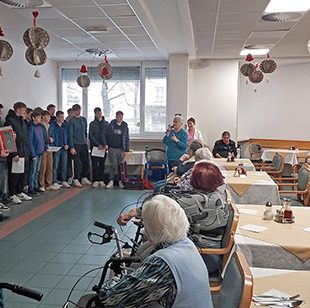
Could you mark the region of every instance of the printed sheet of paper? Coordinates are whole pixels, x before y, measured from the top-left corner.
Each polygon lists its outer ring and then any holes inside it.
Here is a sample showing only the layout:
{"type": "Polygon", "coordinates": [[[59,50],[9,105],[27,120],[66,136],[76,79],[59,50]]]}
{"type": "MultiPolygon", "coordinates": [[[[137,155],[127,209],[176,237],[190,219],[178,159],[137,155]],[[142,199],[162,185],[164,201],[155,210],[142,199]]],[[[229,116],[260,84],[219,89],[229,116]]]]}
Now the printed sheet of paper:
{"type": "Polygon", "coordinates": [[[62,147],[53,146],[49,146],[47,150],[49,152],[58,152],[61,148],[62,147]]]}
{"type": "Polygon", "coordinates": [[[12,162],[12,168],[11,172],[14,173],[15,173],[19,174],[24,173],[25,165],[25,158],[19,158],[19,161],[16,162],[14,159],[12,162]]]}
{"type": "Polygon", "coordinates": [[[92,156],[104,158],[105,156],[106,150],[104,149],[100,149],[97,147],[93,147],[91,155],[92,156]]]}

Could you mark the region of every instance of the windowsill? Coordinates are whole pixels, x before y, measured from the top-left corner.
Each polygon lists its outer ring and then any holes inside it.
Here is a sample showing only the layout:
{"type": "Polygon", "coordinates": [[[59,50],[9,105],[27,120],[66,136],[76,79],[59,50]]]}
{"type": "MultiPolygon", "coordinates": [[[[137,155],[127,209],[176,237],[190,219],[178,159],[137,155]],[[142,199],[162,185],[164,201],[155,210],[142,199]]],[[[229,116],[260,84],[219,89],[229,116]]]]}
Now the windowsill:
{"type": "Polygon", "coordinates": [[[130,138],[129,138],[131,142],[150,142],[148,141],[157,142],[162,142],[162,137],[144,136],[130,136],[130,138]]]}

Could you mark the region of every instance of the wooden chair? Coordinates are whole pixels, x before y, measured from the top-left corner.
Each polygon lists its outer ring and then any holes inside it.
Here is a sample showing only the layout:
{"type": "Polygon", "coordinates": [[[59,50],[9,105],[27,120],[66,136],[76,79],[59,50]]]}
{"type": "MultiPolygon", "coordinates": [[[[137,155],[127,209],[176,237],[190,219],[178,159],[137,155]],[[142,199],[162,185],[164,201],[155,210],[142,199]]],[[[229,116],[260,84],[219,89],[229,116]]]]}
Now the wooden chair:
{"type": "Polygon", "coordinates": [[[274,178],[274,180],[279,183],[277,183],[279,190],[280,195],[296,195],[299,202],[303,203],[304,206],[308,206],[310,201],[310,166],[307,164],[303,164],[299,169],[297,175],[297,177],[289,178],[274,178]],[[284,187],[289,187],[293,190],[285,190],[281,189],[284,187]]]}
{"type": "Polygon", "coordinates": [[[281,177],[282,174],[284,169],[285,162],[285,158],[284,156],[277,153],[276,153],[273,158],[273,160],[271,164],[269,165],[263,165],[259,168],[256,169],[259,169],[261,171],[265,171],[271,176],[275,178],[276,177],[281,177]]]}
{"type": "Polygon", "coordinates": [[[276,153],[275,154],[271,162],[258,162],[260,163],[255,162],[253,163],[257,171],[264,171],[269,169],[273,169],[274,168],[276,163],[277,157],[280,154],[276,153]]]}
{"type": "Polygon", "coordinates": [[[214,308],[249,308],[251,304],[253,292],[253,277],[251,273],[245,258],[241,252],[234,252],[226,268],[223,280],[221,290],[217,293],[212,293],[212,299],[214,308]]]}
{"type": "Polygon", "coordinates": [[[261,160],[262,153],[262,149],[260,145],[256,143],[250,143],[249,146],[249,152],[250,160],[253,162],[260,162],[261,160]]]}
{"type": "Polygon", "coordinates": [[[234,244],[234,236],[238,225],[239,219],[239,212],[234,203],[230,202],[228,203],[229,213],[229,219],[227,224],[225,230],[222,240],[221,247],[219,248],[198,248],[201,255],[212,255],[212,254],[221,256],[221,268],[218,272],[213,273],[209,276],[211,291],[215,291],[219,290],[221,286],[222,280],[221,273],[222,275],[222,270],[225,266],[233,248],[234,244]]]}

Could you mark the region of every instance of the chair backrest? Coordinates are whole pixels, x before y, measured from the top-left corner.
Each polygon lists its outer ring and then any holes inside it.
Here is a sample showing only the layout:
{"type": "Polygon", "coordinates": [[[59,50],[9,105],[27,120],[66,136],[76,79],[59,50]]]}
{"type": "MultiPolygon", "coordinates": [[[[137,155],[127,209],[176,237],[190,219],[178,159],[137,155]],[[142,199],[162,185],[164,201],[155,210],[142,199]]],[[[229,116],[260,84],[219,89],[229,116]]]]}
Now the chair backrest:
{"type": "Polygon", "coordinates": [[[299,191],[303,191],[307,190],[307,189],[309,185],[309,173],[310,171],[306,165],[307,164],[303,164],[299,170],[298,173],[297,188],[299,191]]]}
{"type": "Polygon", "coordinates": [[[158,148],[153,148],[155,149],[146,149],[145,154],[146,160],[148,163],[157,162],[157,163],[161,162],[165,162],[167,161],[166,150],[158,148]]]}
{"type": "Polygon", "coordinates": [[[231,257],[227,266],[219,294],[218,308],[246,308],[250,307],[252,298],[253,290],[253,277],[251,273],[245,258],[241,252],[234,252],[231,257]]]}
{"type": "Polygon", "coordinates": [[[279,155],[280,154],[276,153],[275,154],[273,157],[271,164],[272,167],[275,167],[277,160],[278,162],[278,157],[279,155]]]}
{"type": "Polygon", "coordinates": [[[249,146],[249,150],[250,158],[251,160],[254,155],[255,155],[256,159],[261,159],[261,153],[262,155],[261,146],[258,144],[254,143],[250,143],[249,146]]]}
{"type": "Polygon", "coordinates": [[[275,155],[275,163],[274,167],[276,171],[281,171],[285,168],[284,167],[285,160],[283,155],[276,154],[278,155],[275,155]]]}

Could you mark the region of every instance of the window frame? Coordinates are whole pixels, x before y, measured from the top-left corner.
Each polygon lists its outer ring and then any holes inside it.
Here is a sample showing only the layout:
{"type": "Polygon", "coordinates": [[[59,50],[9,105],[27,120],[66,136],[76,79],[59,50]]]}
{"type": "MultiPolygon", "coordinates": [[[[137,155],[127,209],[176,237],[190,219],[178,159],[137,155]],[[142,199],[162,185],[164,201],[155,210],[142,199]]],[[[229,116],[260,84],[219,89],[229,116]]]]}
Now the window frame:
{"type": "MultiPolygon", "coordinates": [[[[134,61],[130,62],[110,62],[112,67],[139,66],[140,68],[140,134],[130,134],[130,138],[133,140],[153,139],[157,140],[162,138],[164,132],[145,132],[145,96],[146,92],[145,85],[145,70],[149,68],[165,68],[167,73],[166,78],[166,115],[168,110],[168,87],[169,69],[169,65],[168,61],[143,61],[139,62],[134,61]]],[[[58,69],[59,82],[58,85],[58,109],[62,110],[63,98],[63,81],[62,70],[65,69],[73,69],[71,68],[79,69],[82,63],[62,62],[64,63],[59,64],[58,69]]],[[[83,114],[86,118],[88,115],[88,89],[82,89],[82,107],[85,112],[83,114]]],[[[96,67],[100,62],[93,62],[86,64],[90,67],[96,67]]],[[[126,114],[124,118],[126,122],[126,114]]],[[[66,114],[66,110],[63,110],[64,111],[66,114]]]]}

